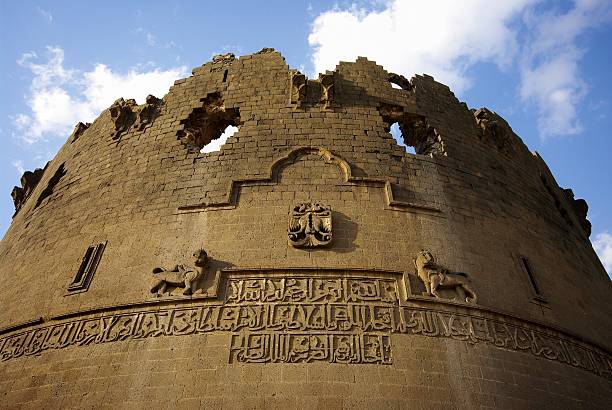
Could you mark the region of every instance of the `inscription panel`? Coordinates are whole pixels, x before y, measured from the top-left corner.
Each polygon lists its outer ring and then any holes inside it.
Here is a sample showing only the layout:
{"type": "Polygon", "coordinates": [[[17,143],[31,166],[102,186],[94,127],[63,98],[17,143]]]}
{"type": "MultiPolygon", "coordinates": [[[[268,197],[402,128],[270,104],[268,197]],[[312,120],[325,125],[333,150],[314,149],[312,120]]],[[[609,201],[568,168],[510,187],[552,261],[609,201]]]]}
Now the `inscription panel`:
{"type": "Polygon", "coordinates": [[[365,334],[356,335],[352,334],[308,333],[246,333],[232,336],[230,351],[230,362],[253,363],[279,362],[286,363],[307,363],[321,361],[332,363],[355,364],[392,364],[391,351],[389,335],[365,334]]]}
{"type": "Polygon", "coordinates": [[[147,311],[102,314],[97,317],[63,322],[25,330],[0,338],[0,360],[4,361],[23,356],[37,355],[47,350],[127,340],[134,340],[163,336],[177,336],[215,332],[230,332],[230,362],[243,363],[274,362],[290,363],[322,361],[333,363],[365,363],[392,364],[390,334],[448,338],[472,344],[482,343],[508,350],[520,351],[587,370],[612,380],[612,358],[608,352],[546,328],[514,320],[505,316],[488,312],[486,317],[480,315],[478,309],[470,308],[470,313],[458,313],[424,307],[407,307],[400,304],[397,280],[386,278],[327,277],[270,277],[230,277],[227,281],[224,304],[169,308],[147,311]]]}
{"type": "Polygon", "coordinates": [[[283,302],[302,303],[382,303],[394,305],[399,305],[397,282],[392,279],[332,278],[293,277],[291,278],[252,278],[236,279],[230,278],[228,282],[225,302],[229,304],[252,303],[279,303],[283,302]]]}

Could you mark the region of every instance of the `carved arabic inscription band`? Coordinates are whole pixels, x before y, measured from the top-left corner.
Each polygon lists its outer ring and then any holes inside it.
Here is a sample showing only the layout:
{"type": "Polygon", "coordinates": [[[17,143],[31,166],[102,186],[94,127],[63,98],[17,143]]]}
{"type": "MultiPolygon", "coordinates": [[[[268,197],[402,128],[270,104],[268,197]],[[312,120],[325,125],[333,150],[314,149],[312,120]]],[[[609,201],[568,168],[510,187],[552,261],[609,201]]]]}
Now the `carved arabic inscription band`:
{"type": "Polygon", "coordinates": [[[509,321],[502,316],[492,318],[463,313],[453,313],[429,308],[400,306],[397,281],[388,278],[326,277],[250,277],[238,279],[232,277],[228,280],[225,295],[225,304],[110,314],[26,330],[0,339],[0,360],[4,361],[21,356],[37,355],[47,350],[125,340],[135,340],[160,336],[180,336],[223,331],[232,332],[229,362],[281,362],[286,363],[324,361],[331,363],[365,363],[392,364],[390,333],[431,337],[443,337],[475,344],[482,343],[510,350],[525,352],[587,370],[612,380],[612,358],[608,353],[570,337],[535,326],[509,321]]]}

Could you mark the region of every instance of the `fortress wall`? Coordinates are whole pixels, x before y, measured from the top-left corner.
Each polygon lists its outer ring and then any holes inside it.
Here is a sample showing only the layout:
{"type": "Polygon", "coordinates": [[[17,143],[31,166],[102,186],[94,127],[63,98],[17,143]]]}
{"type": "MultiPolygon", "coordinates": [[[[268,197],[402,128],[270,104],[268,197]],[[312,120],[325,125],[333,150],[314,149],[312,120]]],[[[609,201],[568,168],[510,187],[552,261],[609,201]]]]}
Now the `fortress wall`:
{"type": "MultiPolygon", "coordinates": [[[[579,217],[540,159],[532,154],[502,118],[486,112],[483,123],[443,85],[426,76],[416,76],[409,82],[392,77],[406,89],[391,88],[390,74],[370,60],[339,64],[334,73],[334,95],[329,107],[320,101],[319,83],[310,80],[300,103],[292,102],[290,71],[279,53],[265,52],[236,59],[221,58],[193,70],[194,76],[177,81],[162,101],[138,107],[124,101],[112,106],[81,134],[70,136],[12,222],[0,246],[0,276],[5,284],[0,289],[0,376],[0,392],[12,403],[63,407],[108,404],[134,407],[153,400],[162,406],[195,405],[312,406],[315,392],[318,406],[354,407],[384,403],[383,407],[427,406],[545,408],[603,407],[610,398],[610,282],[580,226],[579,217]],[[373,334],[391,343],[392,364],[246,363],[227,361],[235,335],[218,328],[179,337],[133,338],[140,321],[122,337],[104,335],[82,347],[66,323],[102,316],[101,330],[125,312],[161,312],[169,306],[200,309],[225,303],[231,276],[255,274],[325,277],[393,277],[401,297],[392,315],[415,309],[430,312],[422,323],[406,312],[395,329],[377,330],[373,334]],[[497,319],[499,336],[477,336],[474,323],[453,324],[453,318],[467,308],[443,292],[441,300],[426,295],[413,261],[421,250],[430,250],[438,264],[454,272],[466,272],[479,298],[469,317],[497,319]],[[327,248],[295,248],[288,243],[289,211],[296,203],[318,201],[332,208],[333,243],[327,248]],[[211,260],[194,298],[182,296],[180,288],[159,299],[150,293],[153,268],[193,264],[192,253],[203,246],[211,260]],[[193,124],[221,113],[240,125],[219,151],[205,154],[189,148],[184,136],[193,124]],[[439,151],[431,155],[409,154],[388,134],[388,126],[399,117],[405,136],[434,129],[439,151]],[[106,241],[106,247],[87,292],[67,292],[88,246],[106,241]],[[35,335],[53,335],[52,328],[71,335],[64,348],[37,346],[35,335]],[[520,257],[527,257],[542,295],[539,301],[520,257]],[[533,335],[532,330],[556,333],[548,344],[533,335]],[[438,324],[437,337],[425,337],[432,320],[438,324]],[[158,113],[142,122],[143,107],[158,113]]],[[[371,328],[348,333],[370,338],[371,328]]]]}
{"type": "Polygon", "coordinates": [[[480,345],[472,346],[461,341],[393,335],[394,364],[390,366],[305,363],[301,364],[228,364],[226,359],[231,337],[227,334],[207,334],[197,336],[165,337],[112,343],[47,352],[40,357],[22,358],[0,365],[0,393],[3,398],[0,408],[55,409],[111,408],[116,409],[166,408],[195,409],[204,407],[246,409],[324,408],[329,409],[364,408],[471,408],[606,409],[612,396],[609,381],[585,371],[525,354],[480,345]]]}

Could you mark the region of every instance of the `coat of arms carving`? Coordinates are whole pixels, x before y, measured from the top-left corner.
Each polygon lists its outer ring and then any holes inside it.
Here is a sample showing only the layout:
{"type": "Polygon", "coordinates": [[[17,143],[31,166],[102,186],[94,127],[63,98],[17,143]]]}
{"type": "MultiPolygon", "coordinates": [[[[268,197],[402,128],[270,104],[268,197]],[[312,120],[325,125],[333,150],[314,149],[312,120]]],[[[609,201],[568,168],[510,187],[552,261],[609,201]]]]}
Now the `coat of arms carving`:
{"type": "Polygon", "coordinates": [[[329,244],[332,239],[332,218],[331,207],[319,203],[311,202],[309,203],[302,203],[293,207],[290,212],[290,218],[288,232],[289,243],[295,247],[310,247],[323,246],[329,244]]]}

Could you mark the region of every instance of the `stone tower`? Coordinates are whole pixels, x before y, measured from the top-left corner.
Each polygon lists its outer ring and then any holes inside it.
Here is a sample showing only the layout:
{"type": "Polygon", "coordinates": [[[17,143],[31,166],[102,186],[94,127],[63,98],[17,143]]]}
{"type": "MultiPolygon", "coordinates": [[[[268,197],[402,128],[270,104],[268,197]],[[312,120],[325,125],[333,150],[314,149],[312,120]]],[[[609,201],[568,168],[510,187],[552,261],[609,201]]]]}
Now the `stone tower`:
{"type": "Polygon", "coordinates": [[[17,212],[0,246],[0,408],[9,408],[367,408],[606,408],[612,401],[612,290],[610,280],[590,245],[586,203],[558,186],[540,155],[531,153],[502,117],[486,109],[471,110],[444,85],[425,75],[407,79],[363,58],[311,79],[288,67],[279,52],[267,49],[237,59],[231,54],[218,56],[175,84],[163,100],[150,96],[143,105],[121,98],[91,124],[80,124],[45,170],[26,173],[13,193],[17,212]],[[239,127],[217,152],[200,152],[229,126],[239,127]],[[388,132],[395,122],[416,154],[407,153],[388,132]]]}

